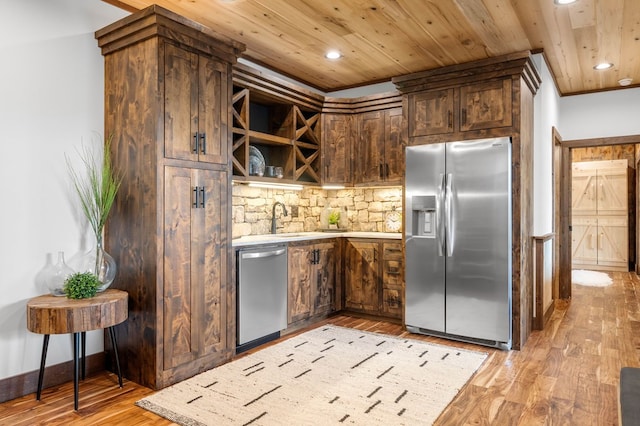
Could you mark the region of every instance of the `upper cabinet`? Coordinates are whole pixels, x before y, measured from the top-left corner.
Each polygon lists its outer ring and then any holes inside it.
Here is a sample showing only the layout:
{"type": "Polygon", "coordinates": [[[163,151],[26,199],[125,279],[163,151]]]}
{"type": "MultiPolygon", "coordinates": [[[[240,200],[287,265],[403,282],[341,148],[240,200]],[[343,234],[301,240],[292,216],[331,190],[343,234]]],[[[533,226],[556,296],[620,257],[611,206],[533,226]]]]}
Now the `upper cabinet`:
{"type": "Polygon", "coordinates": [[[233,98],[232,102],[233,132],[233,170],[234,178],[240,180],[244,179],[279,182],[321,183],[321,116],[322,96],[298,87],[272,76],[265,77],[260,72],[242,64],[236,64],[233,73],[233,98]],[[282,174],[276,173],[275,169],[282,170],[282,174]]]}
{"type": "Polygon", "coordinates": [[[225,131],[227,124],[228,109],[225,100],[228,83],[227,66],[210,57],[187,50],[167,42],[164,49],[164,148],[166,157],[184,160],[226,164],[228,159],[228,147],[225,131]]]}
{"type": "Polygon", "coordinates": [[[522,88],[526,87],[530,92],[535,93],[539,84],[539,78],[526,51],[501,57],[446,67],[394,78],[393,83],[404,95],[403,104],[406,122],[406,135],[408,144],[416,144],[433,143],[489,137],[510,136],[519,131],[522,108],[522,88]]]}
{"type": "Polygon", "coordinates": [[[352,114],[344,114],[328,113],[323,115],[322,146],[322,184],[351,185],[353,182],[352,176],[353,170],[353,141],[355,140],[354,117],[352,114]]]}
{"type": "Polygon", "coordinates": [[[401,141],[402,127],[402,108],[398,107],[384,110],[363,113],[358,117],[359,134],[355,151],[359,153],[356,160],[355,183],[368,185],[377,183],[392,184],[402,184],[403,173],[404,169],[403,146],[401,141]]]}
{"type": "Polygon", "coordinates": [[[407,98],[407,106],[408,132],[409,138],[447,134],[511,126],[513,121],[512,100],[512,82],[510,76],[498,80],[483,82],[476,82],[455,87],[421,91],[409,94],[407,98]]]}
{"type": "Polygon", "coordinates": [[[401,185],[404,170],[402,97],[397,91],[357,98],[327,98],[323,107],[322,162],[322,184],[329,184],[374,186],[379,185],[401,185]]]}

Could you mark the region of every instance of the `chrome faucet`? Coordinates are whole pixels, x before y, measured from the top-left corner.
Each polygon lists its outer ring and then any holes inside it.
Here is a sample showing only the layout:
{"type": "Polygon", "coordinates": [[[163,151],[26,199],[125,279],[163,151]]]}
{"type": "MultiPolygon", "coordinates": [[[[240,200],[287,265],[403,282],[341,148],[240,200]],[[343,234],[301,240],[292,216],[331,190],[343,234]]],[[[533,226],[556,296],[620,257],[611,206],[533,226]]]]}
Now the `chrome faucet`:
{"type": "Polygon", "coordinates": [[[271,232],[272,234],[276,234],[276,215],[275,217],[276,208],[279,204],[281,206],[283,211],[283,215],[286,216],[288,215],[288,212],[285,206],[282,202],[276,201],[273,205],[272,211],[271,232]]]}

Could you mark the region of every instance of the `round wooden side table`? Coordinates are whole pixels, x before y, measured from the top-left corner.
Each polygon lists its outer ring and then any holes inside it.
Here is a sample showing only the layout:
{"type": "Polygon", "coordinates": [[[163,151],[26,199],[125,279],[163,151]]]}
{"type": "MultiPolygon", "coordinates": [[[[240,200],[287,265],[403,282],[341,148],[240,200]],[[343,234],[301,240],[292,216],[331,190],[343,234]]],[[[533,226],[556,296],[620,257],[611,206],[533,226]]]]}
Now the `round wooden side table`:
{"type": "Polygon", "coordinates": [[[46,357],[50,334],[65,334],[72,333],[74,338],[74,409],[78,411],[78,389],[80,338],[82,336],[82,375],[84,380],[85,367],[86,332],[101,329],[108,329],[113,347],[120,387],[123,387],[115,334],[113,327],[127,319],[128,315],[128,293],[124,291],[115,289],[108,289],[91,298],[83,299],[71,299],[64,297],[49,295],[38,296],[28,301],[27,306],[27,327],[29,331],[40,334],[44,334],[44,338],[36,399],[40,400],[43,382],[46,357]]]}

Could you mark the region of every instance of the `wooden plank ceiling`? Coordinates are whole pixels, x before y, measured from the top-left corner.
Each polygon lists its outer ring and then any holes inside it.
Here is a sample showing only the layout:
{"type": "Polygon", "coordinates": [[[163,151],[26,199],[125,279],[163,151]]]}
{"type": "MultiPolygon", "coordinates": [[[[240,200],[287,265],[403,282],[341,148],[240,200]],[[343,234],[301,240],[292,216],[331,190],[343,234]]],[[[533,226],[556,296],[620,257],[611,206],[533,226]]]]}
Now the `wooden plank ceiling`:
{"type": "Polygon", "coordinates": [[[562,95],[620,88],[618,80],[632,77],[631,88],[640,84],[640,0],[580,0],[570,5],[558,6],[551,0],[234,0],[104,0],[132,12],[155,3],[209,27],[215,31],[246,44],[245,58],[327,92],[389,80],[394,76],[525,50],[543,49],[562,95]],[[344,56],[338,60],[326,60],[323,54],[329,49],[338,49],[344,56]],[[599,71],[593,70],[594,64],[604,61],[614,63],[613,69],[599,71]]]}

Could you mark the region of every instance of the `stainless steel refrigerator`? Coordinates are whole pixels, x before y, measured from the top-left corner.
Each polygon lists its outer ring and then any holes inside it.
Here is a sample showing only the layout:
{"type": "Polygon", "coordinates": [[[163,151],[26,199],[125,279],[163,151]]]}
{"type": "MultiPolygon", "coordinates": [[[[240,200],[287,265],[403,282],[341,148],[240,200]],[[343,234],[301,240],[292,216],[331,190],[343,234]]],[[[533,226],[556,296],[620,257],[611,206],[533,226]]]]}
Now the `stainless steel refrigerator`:
{"type": "Polygon", "coordinates": [[[405,204],[406,308],[405,321],[409,332],[435,335],[507,349],[511,346],[512,235],[511,192],[511,145],[509,137],[456,142],[406,147],[405,204]]]}

